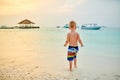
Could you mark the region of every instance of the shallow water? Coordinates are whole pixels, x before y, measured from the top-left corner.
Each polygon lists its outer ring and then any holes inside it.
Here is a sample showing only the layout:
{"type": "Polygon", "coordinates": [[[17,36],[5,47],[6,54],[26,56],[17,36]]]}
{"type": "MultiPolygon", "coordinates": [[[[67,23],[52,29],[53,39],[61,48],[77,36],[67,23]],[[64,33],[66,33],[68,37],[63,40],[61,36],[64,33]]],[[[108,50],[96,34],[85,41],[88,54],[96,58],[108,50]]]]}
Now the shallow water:
{"type": "MultiPolygon", "coordinates": [[[[55,73],[66,74],[67,71],[68,73],[68,63],[66,59],[66,57],[67,47],[65,47],[63,46],[65,41],[67,32],[69,32],[69,30],[68,29],[60,28],[41,28],[39,29],[0,29],[0,67],[4,66],[14,66],[19,67],[23,69],[27,69],[29,67],[31,71],[34,71],[32,66],[36,66],[40,67],[40,71],[47,72],[51,72],[55,73]]],[[[103,28],[100,30],[85,30],[77,29],[77,32],[80,33],[81,37],[82,41],[83,39],[84,47],[82,48],[80,48],[80,51],[78,53],[78,68],[77,73],[84,72],[96,74],[120,74],[120,68],[119,70],[120,64],[120,28],[103,28]]]]}

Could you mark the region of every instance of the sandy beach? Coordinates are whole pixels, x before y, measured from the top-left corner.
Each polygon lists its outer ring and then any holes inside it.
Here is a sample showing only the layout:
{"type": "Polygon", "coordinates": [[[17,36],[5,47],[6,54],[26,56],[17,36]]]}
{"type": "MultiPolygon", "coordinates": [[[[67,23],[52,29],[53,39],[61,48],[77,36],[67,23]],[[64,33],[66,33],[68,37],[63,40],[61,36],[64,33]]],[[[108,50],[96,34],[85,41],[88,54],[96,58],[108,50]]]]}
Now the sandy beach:
{"type": "Polygon", "coordinates": [[[31,64],[33,65],[29,66],[31,65],[27,66],[17,65],[13,65],[13,64],[17,63],[13,61],[8,64],[10,65],[6,64],[8,65],[0,65],[1,66],[0,69],[0,80],[120,80],[120,75],[118,74],[109,74],[103,73],[103,74],[88,72],[89,71],[85,71],[79,68],[73,71],[74,72],[70,72],[66,70],[64,71],[66,72],[61,73],[57,72],[59,73],[55,73],[44,70],[43,69],[41,66],[31,64]]]}
{"type": "MultiPolygon", "coordinates": [[[[70,30],[68,30],[61,28],[59,30],[55,28],[42,28],[44,29],[36,30],[1,30],[0,33],[1,38],[0,41],[1,46],[0,47],[0,80],[120,80],[120,71],[119,67],[120,67],[119,61],[120,57],[119,52],[119,45],[115,45],[117,44],[117,42],[113,44],[110,41],[112,36],[106,37],[110,39],[109,42],[104,40],[106,32],[105,30],[101,31],[84,31],[78,30],[76,31],[80,31],[85,44],[84,43],[85,47],[81,48],[77,55],[78,59],[77,69],[73,69],[72,73],[69,70],[68,62],[66,59],[66,55],[67,49],[68,48],[63,46],[65,38],[65,34],[70,30]],[[93,34],[96,34],[102,37],[102,43],[104,43],[108,42],[108,44],[104,44],[104,47],[101,47],[101,40],[97,39],[96,36],[90,37],[89,36],[93,34]],[[93,41],[96,41],[100,43],[97,43],[97,44],[93,41]],[[85,34],[89,33],[89,35],[85,34]],[[53,34],[56,33],[57,31],[57,34],[53,34]],[[112,45],[111,47],[110,42],[112,45]],[[48,37],[43,37],[46,36],[48,37]],[[91,43],[88,42],[90,41],[91,43]]],[[[116,35],[116,39],[114,35],[114,40],[119,41],[118,37],[116,35]]],[[[108,30],[107,35],[108,33],[112,34],[108,30]]]]}

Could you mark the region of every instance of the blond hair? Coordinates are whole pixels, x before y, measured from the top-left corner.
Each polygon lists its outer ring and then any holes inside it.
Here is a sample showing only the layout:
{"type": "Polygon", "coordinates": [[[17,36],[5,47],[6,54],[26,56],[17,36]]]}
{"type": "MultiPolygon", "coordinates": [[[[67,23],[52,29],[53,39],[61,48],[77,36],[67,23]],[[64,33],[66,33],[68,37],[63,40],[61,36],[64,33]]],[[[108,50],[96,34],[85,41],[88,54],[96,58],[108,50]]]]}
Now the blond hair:
{"type": "Polygon", "coordinates": [[[76,22],[74,21],[70,21],[69,23],[69,27],[72,28],[76,27],[76,22]]]}

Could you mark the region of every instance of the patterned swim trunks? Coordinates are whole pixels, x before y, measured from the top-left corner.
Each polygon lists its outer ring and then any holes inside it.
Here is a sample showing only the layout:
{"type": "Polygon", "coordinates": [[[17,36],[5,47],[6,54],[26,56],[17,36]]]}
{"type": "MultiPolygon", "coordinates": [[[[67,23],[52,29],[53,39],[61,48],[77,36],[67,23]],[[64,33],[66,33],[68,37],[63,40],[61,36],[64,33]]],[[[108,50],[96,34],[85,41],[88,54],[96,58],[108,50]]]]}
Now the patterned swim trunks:
{"type": "Polygon", "coordinates": [[[76,57],[76,55],[79,49],[78,46],[70,46],[68,47],[68,51],[67,60],[69,61],[73,61],[76,57]]]}

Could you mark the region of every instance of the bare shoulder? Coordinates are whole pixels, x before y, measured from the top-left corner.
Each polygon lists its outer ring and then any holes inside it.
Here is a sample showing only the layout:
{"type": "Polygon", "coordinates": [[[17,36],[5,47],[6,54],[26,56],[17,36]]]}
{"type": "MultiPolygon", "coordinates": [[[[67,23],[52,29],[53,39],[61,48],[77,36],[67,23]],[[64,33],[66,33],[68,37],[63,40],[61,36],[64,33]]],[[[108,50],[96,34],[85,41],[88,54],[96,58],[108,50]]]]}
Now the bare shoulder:
{"type": "Polygon", "coordinates": [[[70,35],[70,31],[69,33],[66,34],[69,35],[70,35]]]}
{"type": "Polygon", "coordinates": [[[74,33],[78,34],[80,33],[76,32],[74,33]]]}
{"type": "Polygon", "coordinates": [[[79,33],[77,32],[74,33],[77,35],[79,35],[79,33]]]}
{"type": "Polygon", "coordinates": [[[70,36],[71,33],[69,33],[71,32],[67,33],[67,36],[70,36]]]}

